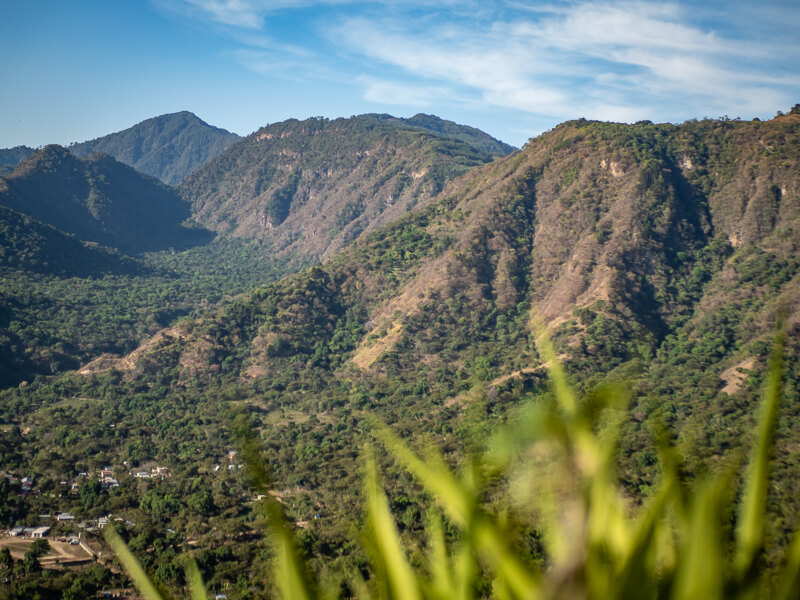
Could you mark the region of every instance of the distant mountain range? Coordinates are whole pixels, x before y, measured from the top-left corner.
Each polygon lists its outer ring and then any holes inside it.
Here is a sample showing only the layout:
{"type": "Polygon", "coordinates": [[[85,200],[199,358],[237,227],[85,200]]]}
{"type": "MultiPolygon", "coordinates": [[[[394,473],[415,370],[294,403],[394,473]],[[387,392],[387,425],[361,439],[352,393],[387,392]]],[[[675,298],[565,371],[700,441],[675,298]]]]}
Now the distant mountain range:
{"type": "MultiPolygon", "coordinates": [[[[125,130],[80,143],[71,144],[68,149],[78,157],[84,157],[95,152],[103,152],[143,173],[153,176],[170,185],[176,184],[184,177],[240,139],[238,135],[209,125],[190,112],[184,111],[178,113],[162,115],[141,122],[125,130]]],[[[8,149],[0,149],[0,175],[7,174],[23,160],[34,153],[35,149],[24,145],[8,149]]]]}
{"type": "MultiPolygon", "coordinates": [[[[266,126],[244,139],[207,124],[188,111],[148,119],[124,131],[70,146],[67,150],[80,158],[99,151],[167,183],[177,183],[191,173],[180,189],[197,222],[220,233],[259,240],[269,244],[277,255],[295,257],[299,264],[329,256],[366,232],[391,222],[419,203],[432,199],[447,181],[473,167],[515,150],[479,130],[421,113],[409,119],[373,114],[330,121],[326,119],[291,120],[266,126]]],[[[70,162],[55,145],[37,153],[25,146],[0,151],[0,160],[8,181],[3,203],[85,240],[108,242],[120,250],[134,252],[157,246],[149,232],[137,232],[131,222],[128,236],[112,232],[108,214],[100,227],[97,214],[88,216],[94,229],[69,207],[69,201],[89,206],[100,192],[97,178],[90,176],[78,184],[74,174],[90,164],[97,168],[111,168],[112,163],[95,156],[87,163],[70,162]],[[67,204],[45,192],[52,187],[69,193],[67,204]],[[32,158],[30,163],[12,172],[21,159],[32,158]],[[61,185],[55,184],[59,177],[67,178],[61,185]]],[[[150,198],[158,188],[151,186],[142,197],[150,198]]],[[[111,194],[125,193],[120,187],[111,194]]],[[[187,240],[174,240],[179,246],[187,240]]]]}
{"type": "Polygon", "coordinates": [[[83,157],[95,152],[103,152],[141,172],[151,175],[170,185],[176,184],[188,174],[225,150],[241,138],[237,135],[209,125],[190,112],[184,111],[178,113],[163,115],[143,121],[123,131],[111,134],[89,141],[70,145],[68,149],[77,156],[83,157]]]}
{"type": "Polygon", "coordinates": [[[23,160],[32,154],[36,149],[25,146],[17,146],[9,149],[0,149],[0,176],[8,174],[23,160]]]}
{"type": "Polygon", "coordinates": [[[32,154],[36,149],[25,146],[17,146],[9,149],[0,149],[0,167],[15,167],[23,160],[32,154]]]}
{"type": "MultiPolygon", "coordinates": [[[[103,152],[143,173],[153,176],[170,185],[178,184],[184,177],[224,151],[241,138],[237,134],[209,125],[188,110],[145,120],[127,129],[84,142],[72,144],[67,148],[77,156],[84,157],[95,152],[103,152]]],[[[427,131],[436,135],[462,141],[493,156],[501,156],[516,149],[475,128],[444,120],[432,115],[418,114],[410,118],[399,118],[386,114],[372,114],[363,116],[400,128],[427,131]]],[[[27,146],[19,146],[0,150],[0,176],[8,173],[24,159],[34,153],[35,149],[27,146]]]]}
{"type": "Polygon", "coordinates": [[[26,159],[11,173],[0,179],[0,204],[84,240],[98,243],[130,253],[191,245],[211,239],[207,233],[182,227],[181,223],[190,216],[189,206],[170,187],[123,164],[104,154],[94,154],[84,159],[78,158],[63,147],[54,145],[44,147],[26,159]]]}

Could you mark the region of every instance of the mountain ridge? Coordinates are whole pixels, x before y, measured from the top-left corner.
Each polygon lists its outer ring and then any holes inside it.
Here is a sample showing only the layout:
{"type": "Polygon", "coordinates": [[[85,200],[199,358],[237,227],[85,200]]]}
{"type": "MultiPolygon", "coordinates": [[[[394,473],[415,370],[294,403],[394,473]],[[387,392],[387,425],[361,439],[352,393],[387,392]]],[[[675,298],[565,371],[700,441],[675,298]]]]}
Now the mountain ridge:
{"type": "Polygon", "coordinates": [[[385,123],[369,115],[343,119],[312,118],[302,121],[290,120],[263,127],[186,178],[179,187],[182,197],[192,203],[194,218],[202,225],[223,234],[260,240],[272,246],[277,256],[292,254],[304,259],[318,260],[331,255],[364,233],[396,219],[417,204],[426,202],[437,194],[446,181],[474,166],[491,160],[491,156],[462,141],[441,137],[418,128],[385,123]]]}
{"type": "Polygon", "coordinates": [[[383,113],[369,113],[364,115],[387,123],[420,129],[445,137],[459,140],[467,143],[478,149],[495,156],[504,156],[518,149],[513,146],[495,138],[477,128],[453,122],[434,115],[419,113],[409,118],[396,117],[383,113]]]}
{"type": "Polygon", "coordinates": [[[109,134],[95,139],[69,145],[68,149],[79,157],[85,157],[95,152],[103,152],[142,172],[155,177],[167,184],[174,185],[190,173],[240,139],[238,135],[208,124],[188,110],[149,118],[121,131],[109,134]]]}
{"type": "MultiPolygon", "coordinates": [[[[522,301],[538,314],[564,347],[579,350],[594,361],[609,360],[611,365],[631,358],[631,350],[608,343],[603,347],[587,346],[582,339],[595,322],[619,328],[652,352],[674,328],[686,323],[713,276],[729,277],[731,256],[756,246],[797,268],[786,232],[799,225],[798,182],[791,169],[800,154],[792,144],[800,119],[762,123],[704,122],[675,126],[603,124],[584,120],[566,123],[529,143],[521,154],[477,167],[447,184],[437,201],[413,211],[420,214],[434,213],[415,234],[428,250],[439,248],[402,286],[388,286],[384,274],[377,285],[358,256],[363,244],[332,258],[323,268],[333,280],[358,281],[358,302],[371,307],[365,318],[379,334],[365,333],[352,358],[361,368],[368,368],[400,344],[413,347],[420,332],[434,343],[439,337],[422,308],[434,298],[460,297],[461,310],[515,312],[522,301]],[[722,174],[727,152],[739,153],[742,165],[722,174]],[[773,154],[764,154],[762,146],[765,137],[782,144],[773,154]],[[745,184],[742,177],[758,164],[759,173],[745,184]],[[750,198],[743,206],[736,203],[743,192],[750,198]],[[709,179],[710,170],[717,173],[715,182],[709,179]],[[706,146],[695,144],[701,136],[706,146]]],[[[374,244],[391,229],[403,228],[410,217],[366,238],[365,245],[374,244]]],[[[794,327],[800,317],[795,306],[788,321],[794,327]]]]}

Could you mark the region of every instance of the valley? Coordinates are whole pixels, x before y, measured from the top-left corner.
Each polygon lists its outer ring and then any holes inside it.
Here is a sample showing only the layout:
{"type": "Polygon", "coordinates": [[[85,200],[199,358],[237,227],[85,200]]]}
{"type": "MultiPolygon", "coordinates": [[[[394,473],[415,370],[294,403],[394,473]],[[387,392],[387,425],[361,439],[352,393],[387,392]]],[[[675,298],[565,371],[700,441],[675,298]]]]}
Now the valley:
{"type": "MultiPolygon", "coordinates": [[[[417,452],[434,446],[451,468],[464,472],[496,443],[496,432],[524,421],[529,405],[546,406],[558,393],[546,371],[554,363],[537,340],[543,330],[587,412],[609,389],[624,390],[614,477],[632,506],[646,505],[664,477],[657,432],[661,427],[683,457],[680,474],[687,483],[737,462],[752,440],[776,326],[786,331],[782,399],[776,432],[764,566],[774,572],[797,527],[800,357],[800,108],[768,121],[704,120],[673,124],[567,121],[515,150],[476,130],[426,115],[401,120],[385,115],[286,121],[265,126],[245,138],[195,142],[216,149],[187,171],[179,135],[160,137],[161,182],[105,155],[73,156],[74,149],[46,145],[0,176],[0,521],[3,527],[39,525],[41,515],[71,514],[86,522],[108,517],[155,580],[171,590],[185,587],[180,552],[191,550],[209,590],[223,590],[231,598],[250,598],[275,584],[259,494],[276,498],[312,571],[320,580],[349,569],[370,577],[368,550],[354,542],[368,519],[363,510],[370,448],[400,537],[412,546],[426,528],[429,493],[373,443],[384,425],[417,452]],[[268,490],[254,489],[245,440],[255,439],[269,475],[268,490]],[[97,474],[108,467],[118,486],[104,485],[97,474]],[[168,476],[143,477],[158,465],[168,476]]],[[[515,520],[507,542],[531,564],[546,562],[540,524],[509,509],[507,482],[489,473],[481,505],[515,520]]],[[[59,580],[29,573],[20,580],[46,597],[59,597],[71,585],[87,594],[125,582],[117,570],[59,580]]],[[[155,120],[146,128],[112,138],[121,147],[137,136],[152,138],[155,120]]],[[[73,524],[57,523],[58,533],[78,533],[73,524]]],[[[607,424],[600,418],[590,426],[602,434],[607,424]]],[[[82,151],[110,150],[98,142],[82,151]]]]}

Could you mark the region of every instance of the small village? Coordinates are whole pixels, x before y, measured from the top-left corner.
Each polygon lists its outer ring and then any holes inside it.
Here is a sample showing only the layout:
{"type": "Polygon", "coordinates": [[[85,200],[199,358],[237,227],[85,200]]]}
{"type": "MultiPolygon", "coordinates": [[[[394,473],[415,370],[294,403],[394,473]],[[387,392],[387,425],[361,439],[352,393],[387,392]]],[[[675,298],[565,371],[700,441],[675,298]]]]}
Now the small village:
{"type": "MultiPolygon", "coordinates": [[[[44,513],[36,515],[37,523],[27,524],[17,524],[5,531],[0,531],[0,546],[9,545],[3,542],[13,539],[19,542],[14,546],[18,551],[26,545],[18,543],[26,540],[46,539],[50,542],[84,547],[88,555],[84,560],[90,560],[94,552],[85,544],[86,534],[96,534],[112,521],[122,523],[127,527],[136,526],[133,522],[111,514],[95,518],[79,518],[71,512],[65,511],[56,514],[44,513]]],[[[120,468],[105,466],[93,471],[82,471],[72,478],[59,480],[55,490],[59,498],[79,496],[81,484],[93,480],[98,481],[102,489],[111,490],[120,487],[119,477],[125,475],[137,480],[158,480],[170,478],[170,468],[151,461],[132,469],[125,460],[120,468]]],[[[34,476],[22,475],[9,471],[0,471],[0,477],[4,477],[11,483],[19,486],[19,495],[25,497],[39,495],[34,476]]],[[[241,471],[244,465],[235,462],[238,452],[231,449],[221,462],[213,465],[211,469],[214,473],[222,471],[241,471]]],[[[75,562],[71,559],[67,562],[75,562]]]]}
{"type": "MultiPolygon", "coordinates": [[[[80,519],[70,511],[55,513],[42,513],[35,516],[36,524],[29,524],[34,518],[29,516],[28,524],[17,524],[5,531],[0,531],[0,547],[8,547],[13,557],[21,560],[31,543],[38,539],[47,539],[52,551],[40,560],[44,568],[56,568],[90,562],[96,556],[98,549],[89,546],[86,534],[96,534],[112,521],[122,523],[127,526],[135,526],[133,522],[111,514],[94,518],[80,519]]],[[[155,464],[146,468],[127,469],[128,464],[123,464],[123,468],[117,469],[108,466],[92,471],[79,472],[74,478],[59,480],[55,490],[58,498],[78,496],[81,484],[94,479],[98,481],[102,489],[120,488],[119,474],[124,473],[135,479],[163,479],[171,476],[168,467],[155,464]]],[[[39,491],[32,476],[6,471],[0,471],[0,477],[4,477],[12,484],[19,485],[19,495],[25,497],[38,495],[39,491]]]]}

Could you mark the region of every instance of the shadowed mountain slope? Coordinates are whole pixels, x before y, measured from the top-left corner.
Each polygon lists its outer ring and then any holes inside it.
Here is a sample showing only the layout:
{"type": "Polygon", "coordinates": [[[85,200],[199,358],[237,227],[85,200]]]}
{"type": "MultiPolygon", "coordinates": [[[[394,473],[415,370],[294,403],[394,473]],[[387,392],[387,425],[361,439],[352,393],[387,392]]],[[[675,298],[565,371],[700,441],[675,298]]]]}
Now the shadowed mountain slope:
{"type": "Polygon", "coordinates": [[[0,266],[27,271],[65,276],[84,276],[107,272],[130,272],[136,270],[134,261],[110,252],[105,248],[83,242],[55,228],[13,210],[0,205],[0,266]]]}
{"type": "Polygon", "coordinates": [[[32,148],[25,146],[16,146],[16,147],[4,149],[0,149],[0,167],[11,167],[15,167],[23,160],[32,154],[35,150],[32,148]]]}
{"type": "Polygon", "coordinates": [[[209,239],[209,233],[182,227],[180,222],[189,217],[189,206],[171,189],[155,179],[142,174],[104,154],[96,154],[81,160],[61,146],[46,146],[24,161],[10,174],[0,180],[0,204],[72,234],[85,241],[92,241],[128,252],[134,252],[192,245],[209,239]]]}

